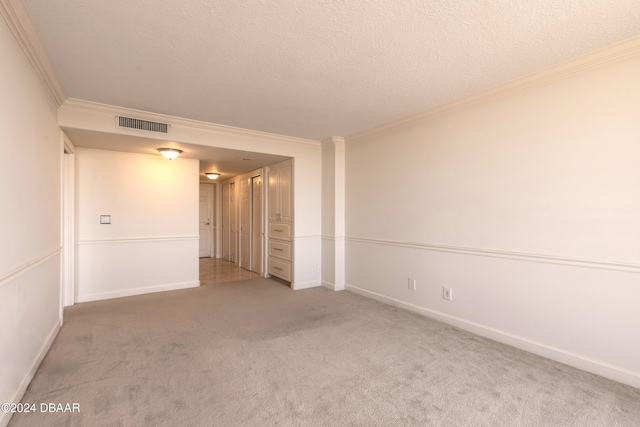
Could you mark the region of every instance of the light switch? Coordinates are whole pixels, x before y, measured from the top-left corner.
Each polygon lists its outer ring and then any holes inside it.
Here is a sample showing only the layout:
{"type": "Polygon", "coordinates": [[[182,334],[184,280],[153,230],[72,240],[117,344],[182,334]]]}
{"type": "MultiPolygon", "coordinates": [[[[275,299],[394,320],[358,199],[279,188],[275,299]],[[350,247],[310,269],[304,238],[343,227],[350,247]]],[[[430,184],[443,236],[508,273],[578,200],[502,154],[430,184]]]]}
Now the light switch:
{"type": "Polygon", "coordinates": [[[100,224],[111,224],[111,215],[100,215],[100,224]]]}

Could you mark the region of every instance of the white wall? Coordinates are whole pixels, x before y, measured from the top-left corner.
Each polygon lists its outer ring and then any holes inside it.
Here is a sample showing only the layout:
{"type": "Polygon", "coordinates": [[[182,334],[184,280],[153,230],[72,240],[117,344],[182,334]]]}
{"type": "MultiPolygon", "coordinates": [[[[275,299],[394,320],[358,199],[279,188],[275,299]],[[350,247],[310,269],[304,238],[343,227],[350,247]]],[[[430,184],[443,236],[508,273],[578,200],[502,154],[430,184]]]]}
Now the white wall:
{"type": "MultiPolygon", "coordinates": [[[[56,120],[56,106],[15,40],[4,20],[0,18],[0,49],[2,53],[0,79],[0,196],[2,206],[0,210],[0,342],[0,402],[19,402],[25,390],[61,325],[60,310],[60,187],[61,151],[60,132],[56,120]]],[[[8,422],[10,414],[0,413],[0,426],[8,422]]]]}
{"type": "Polygon", "coordinates": [[[76,300],[80,302],[126,296],[150,292],[199,286],[198,247],[199,160],[179,158],[170,161],[159,155],[138,154],[81,148],[76,148],[76,300]],[[100,215],[111,215],[111,225],[100,224],[100,215]]]}
{"type": "Polygon", "coordinates": [[[640,137],[640,58],[636,47],[634,55],[574,68],[581,69],[554,79],[547,72],[542,83],[534,75],[514,90],[503,90],[412,121],[347,139],[346,149],[347,229],[347,289],[417,311],[517,346],[640,387],[640,309],[640,137]],[[442,300],[442,286],[453,287],[453,302],[442,300]],[[417,291],[408,290],[408,278],[417,278],[417,291]]]}

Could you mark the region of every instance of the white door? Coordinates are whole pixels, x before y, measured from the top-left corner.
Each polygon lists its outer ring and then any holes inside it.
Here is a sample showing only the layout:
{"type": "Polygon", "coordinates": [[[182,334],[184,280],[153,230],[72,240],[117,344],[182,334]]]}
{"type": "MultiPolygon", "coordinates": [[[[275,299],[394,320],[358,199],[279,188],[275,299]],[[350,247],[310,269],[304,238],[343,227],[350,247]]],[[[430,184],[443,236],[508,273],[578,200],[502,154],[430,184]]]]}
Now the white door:
{"type": "Polygon", "coordinates": [[[222,188],[222,258],[228,261],[231,261],[230,254],[230,194],[229,190],[230,188],[229,184],[225,184],[222,188]]]}
{"type": "Polygon", "coordinates": [[[230,256],[230,261],[236,263],[237,261],[237,242],[238,238],[237,227],[238,218],[237,217],[237,204],[235,190],[235,183],[230,183],[229,188],[229,200],[230,234],[230,242],[229,246],[230,256]]]}
{"type": "Polygon", "coordinates": [[[212,257],[212,214],[213,188],[211,185],[201,184],[200,189],[199,216],[199,257],[212,257]]]}
{"type": "Polygon", "coordinates": [[[240,247],[241,253],[240,266],[251,271],[251,178],[241,180],[240,213],[241,222],[240,225],[240,247]]]}
{"type": "Polygon", "coordinates": [[[284,221],[291,221],[293,216],[292,193],[292,166],[289,165],[280,169],[279,182],[279,201],[280,213],[281,215],[279,220],[284,221]]]}
{"type": "Polygon", "coordinates": [[[279,198],[278,192],[279,190],[279,172],[281,172],[277,169],[269,171],[268,176],[268,202],[269,221],[279,221],[280,219],[279,215],[280,211],[279,202],[278,198],[279,198]]]}
{"type": "Polygon", "coordinates": [[[263,220],[262,211],[262,180],[261,176],[252,177],[252,237],[251,241],[252,253],[252,265],[251,270],[260,273],[262,272],[261,266],[262,254],[262,224],[263,220]]]}

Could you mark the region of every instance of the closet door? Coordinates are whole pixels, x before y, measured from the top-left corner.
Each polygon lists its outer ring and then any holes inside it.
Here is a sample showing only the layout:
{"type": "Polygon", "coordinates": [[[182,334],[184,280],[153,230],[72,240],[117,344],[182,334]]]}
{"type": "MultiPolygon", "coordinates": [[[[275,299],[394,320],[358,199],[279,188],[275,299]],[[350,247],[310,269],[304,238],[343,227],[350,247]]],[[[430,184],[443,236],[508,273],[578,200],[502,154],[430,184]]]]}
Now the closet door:
{"type": "Polygon", "coordinates": [[[240,261],[240,266],[248,270],[251,270],[251,229],[252,223],[251,218],[252,214],[251,205],[252,200],[251,193],[251,178],[243,179],[240,183],[241,190],[240,195],[240,250],[241,254],[240,261]]]}
{"type": "Polygon", "coordinates": [[[235,191],[235,183],[230,183],[229,185],[230,223],[230,261],[236,263],[237,261],[237,243],[238,239],[237,224],[238,220],[237,215],[237,201],[235,191]]]}
{"type": "Polygon", "coordinates": [[[228,261],[231,261],[230,254],[230,195],[229,191],[230,187],[229,184],[224,184],[222,187],[222,258],[228,261]]]}
{"type": "Polygon", "coordinates": [[[291,221],[293,216],[292,214],[293,210],[292,201],[292,166],[290,165],[279,169],[279,178],[278,176],[279,184],[279,211],[281,215],[279,221],[291,221]]]}
{"type": "Polygon", "coordinates": [[[263,221],[262,208],[262,177],[260,176],[252,177],[252,240],[251,244],[252,248],[252,265],[251,270],[258,273],[262,273],[262,225],[263,221]]]}
{"type": "Polygon", "coordinates": [[[271,170],[268,175],[269,179],[268,181],[269,189],[268,203],[269,221],[277,221],[279,212],[279,170],[271,170]]]}

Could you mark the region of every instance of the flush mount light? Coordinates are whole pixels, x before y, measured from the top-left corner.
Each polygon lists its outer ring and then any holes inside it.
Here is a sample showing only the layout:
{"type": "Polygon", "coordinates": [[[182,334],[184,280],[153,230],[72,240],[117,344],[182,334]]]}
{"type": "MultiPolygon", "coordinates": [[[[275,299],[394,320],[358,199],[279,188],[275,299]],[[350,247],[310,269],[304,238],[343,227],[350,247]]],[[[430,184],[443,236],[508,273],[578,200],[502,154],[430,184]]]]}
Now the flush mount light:
{"type": "Polygon", "coordinates": [[[220,175],[219,173],[205,173],[205,174],[209,179],[213,180],[217,179],[220,175]]]}
{"type": "Polygon", "coordinates": [[[159,148],[156,150],[166,158],[170,160],[177,158],[183,151],[178,149],[170,148],[159,148]]]}

